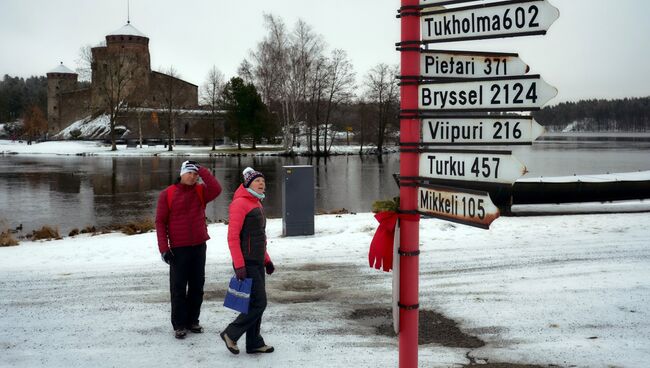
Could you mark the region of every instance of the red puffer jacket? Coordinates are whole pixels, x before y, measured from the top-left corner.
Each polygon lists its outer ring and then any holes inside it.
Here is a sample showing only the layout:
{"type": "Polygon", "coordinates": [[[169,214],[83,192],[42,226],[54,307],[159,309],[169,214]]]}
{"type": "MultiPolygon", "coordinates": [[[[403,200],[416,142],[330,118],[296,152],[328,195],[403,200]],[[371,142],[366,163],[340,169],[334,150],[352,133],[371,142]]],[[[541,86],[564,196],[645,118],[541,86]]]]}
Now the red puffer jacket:
{"type": "Polygon", "coordinates": [[[235,192],[234,196],[229,208],[228,241],[229,248],[235,269],[243,267],[247,264],[256,264],[265,265],[272,261],[266,251],[266,238],[265,229],[266,221],[260,200],[247,191],[241,184],[235,192]]]}
{"type": "MultiPolygon", "coordinates": [[[[205,207],[200,198],[195,187],[178,183],[172,199],[172,204],[170,209],[167,202],[168,189],[163,190],[159,196],[156,214],[156,229],[159,249],[162,254],[171,248],[198,245],[210,239],[207,230],[205,218],[205,207]]],[[[199,167],[199,175],[205,184],[195,184],[204,186],[203,193],[205,204],[215,199],[221,193],[222,189],[216,178],[205,167],[199,167]]]]}

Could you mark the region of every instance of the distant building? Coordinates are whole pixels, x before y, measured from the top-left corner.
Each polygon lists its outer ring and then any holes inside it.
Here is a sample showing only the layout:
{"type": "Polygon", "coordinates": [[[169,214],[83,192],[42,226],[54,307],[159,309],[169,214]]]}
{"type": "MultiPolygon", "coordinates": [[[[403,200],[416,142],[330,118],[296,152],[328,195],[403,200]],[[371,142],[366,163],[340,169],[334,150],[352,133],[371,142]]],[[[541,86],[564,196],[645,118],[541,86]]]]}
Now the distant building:
{"type": "MultiPolygon", "coordinates": [[[[179,139],[209,139],[212,135],[212,126],[208,112],[200,109],[198,99],[198,86],[166,74],[151,70],[148,38],[129,23],[105,36],[105,44],[92,48],[91,78],[90,87],[79,87],[78,75],[62,63],[47,73],[48,85],[48,110],[47,115],[50,135],[60,132],[76,121],[102,114],[106,105],[103,101],[111,94],[115,95],[115,85],[122,85],[120,95],[129,107],[117,119],[117,123],[124,127],[118,133],[119,138],[136,138],[141,127],[145,138],[166,138],[168,106],[169,86],[173,88],[174,110],[173,114],[174,136],[179,139]]],[[[221,125],[218,135],[223,137],[223,129],[221,125]]]]}

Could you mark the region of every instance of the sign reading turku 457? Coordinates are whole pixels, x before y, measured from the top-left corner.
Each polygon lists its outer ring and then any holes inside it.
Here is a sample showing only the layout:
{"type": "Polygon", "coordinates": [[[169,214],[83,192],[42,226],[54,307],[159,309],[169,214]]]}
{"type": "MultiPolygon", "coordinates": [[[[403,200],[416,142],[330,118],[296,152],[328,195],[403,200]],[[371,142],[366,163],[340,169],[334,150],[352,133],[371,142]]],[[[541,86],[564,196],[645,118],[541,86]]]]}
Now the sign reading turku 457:
{"type": "MultiPolygon", "coordinates": [[[[428,43],[443,42],[529,35],[545,34],[551,25],[559,16],[559,10],[551,5],[545,0],[523,0],[519,1],[506,1],[441,10],[425,11],[421,12],[421,27],[422,41],[428,43]]],[[[425,1],[426,4],[436,5],[431,1],[425,1]]],[[[440,0],[438,4],[446,3],[440,0]]]]}
{"type": "Polygon", "coordinates": [[[422,152],[419,157],[419,176],[426,178],[445,180],[490,182],[497,183],[510,184],[526,172],[525,166],[512,156],[510,151],[474,151],[452,150],[437,150],[430,152],[422,152]]]}

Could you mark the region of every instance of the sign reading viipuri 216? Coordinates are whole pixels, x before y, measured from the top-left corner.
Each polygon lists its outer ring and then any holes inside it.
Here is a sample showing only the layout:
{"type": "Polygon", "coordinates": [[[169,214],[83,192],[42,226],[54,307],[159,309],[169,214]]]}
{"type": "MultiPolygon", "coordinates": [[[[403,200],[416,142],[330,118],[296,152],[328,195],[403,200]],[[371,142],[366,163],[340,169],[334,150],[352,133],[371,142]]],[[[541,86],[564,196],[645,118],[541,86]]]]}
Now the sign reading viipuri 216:
{"type": "Polygon", "coordinates": [[[545,34],[551,25],[559,16],[559,10],[551,5],[545,0],[523,0],[521,1],[509,1],[440,10],[428,11],[424,10],[421,14],[421,27],[422,41],[428,43],[518,36],[540,34],[545,34]]]}

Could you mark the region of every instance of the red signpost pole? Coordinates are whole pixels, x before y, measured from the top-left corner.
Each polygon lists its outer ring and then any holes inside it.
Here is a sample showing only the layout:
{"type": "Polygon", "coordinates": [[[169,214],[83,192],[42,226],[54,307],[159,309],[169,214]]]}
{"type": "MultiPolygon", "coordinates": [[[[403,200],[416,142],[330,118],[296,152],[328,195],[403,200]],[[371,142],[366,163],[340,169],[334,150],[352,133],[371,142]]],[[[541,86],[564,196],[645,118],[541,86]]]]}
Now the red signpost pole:
{"type": "MultiPolygon", "coordinates": [[[[414,368],[418,366],[418,331],[419,251],[419,216],[414,220],[400,221],[400,260],[399,327],[399,368],[414,368]]],[[[420,16],[407,15],[403,13],[418,13],[415,8],[407,8],[419,5],[419,0],[401,0],[402,9],[401,24],[401,48],[408,47],[411,51],[402,51],[400,72],[402,76],[418,76],[420,61],[419,44],[404,44],[405,41],[420,41],[420,16]]],[[[420,142],[420,122],[417,116],[410,118],[404,118],[400,113],[400,142],[420,142]]],[[[400,157],[400,176],[411,177],[419,177],[418,153],[408,152],[401,152],[400,157]]],[[[401,99],[400,104],[401,110],[416,110],[418,106],[418,85],[413,83],[400,86],[401,99]]],[[[410,186],[400,186],[400,211],[408,213],[417,210],[417,188],[410,186]]]]}

